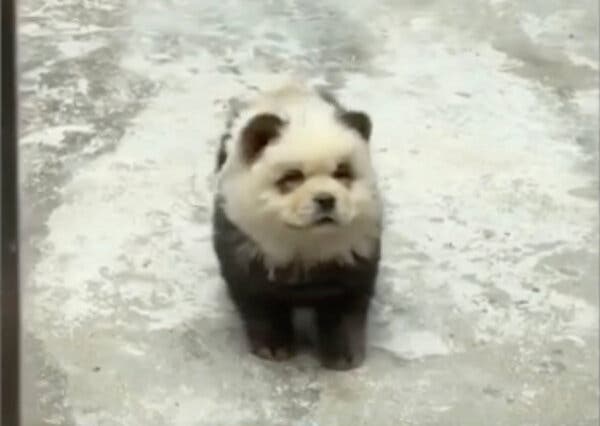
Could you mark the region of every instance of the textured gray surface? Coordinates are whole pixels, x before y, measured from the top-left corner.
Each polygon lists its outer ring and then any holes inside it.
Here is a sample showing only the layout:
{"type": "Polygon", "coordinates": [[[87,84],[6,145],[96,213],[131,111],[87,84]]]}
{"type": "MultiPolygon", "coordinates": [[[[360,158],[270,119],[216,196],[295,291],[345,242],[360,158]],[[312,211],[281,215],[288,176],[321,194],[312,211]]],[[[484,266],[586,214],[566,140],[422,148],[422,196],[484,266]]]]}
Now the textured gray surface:
{"type": "Polygon", "coordinates": [[[590,426],[598,423],[598,7],[596,1],[402,0],[306,1],[189,0],[135,1],[25,0],[21,9],[22,139],[26,297],[26,425],[191,425],[324,426],[347,425],[490,425],[590,426]],[[374,121],[373,152],[386,202],[386,227],[380,288],[371,320],[371,346],[367,364],[351,373],[322,371],[312,356],[305,354],[286,364],[266,363],[246,354],[239,324],[224,293],[209,242],[210,172],[228,100],[291,72],[332,87],[347,104],[369,110],[374,121]]]}

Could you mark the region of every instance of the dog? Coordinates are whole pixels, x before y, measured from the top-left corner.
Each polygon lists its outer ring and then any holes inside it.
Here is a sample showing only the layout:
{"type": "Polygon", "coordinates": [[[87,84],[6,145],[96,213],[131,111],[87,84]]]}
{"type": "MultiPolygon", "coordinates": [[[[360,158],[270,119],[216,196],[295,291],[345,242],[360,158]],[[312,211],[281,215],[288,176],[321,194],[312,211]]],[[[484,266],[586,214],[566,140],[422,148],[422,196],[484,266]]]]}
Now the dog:
{"type": "Polygon", "coordinates": [[[364,112],[346,109],[331,93],[299,83],[285,85],[275,90],[262,92],[249,102],[234,109],[219,147],[216,162],[217,183],[213,219],[213,245],[228,292],[242,319],[251,352],[260,357],[272,360],[286,360],[295,353],[293,313],[297,308],[310,308],[315,312],[318,350],[322,366],[329,369],[346,370],[362,365],[366,355],[366,325],[370,303],[375,289],[380,255],[382,225],[381,202],[369,148],[372,126],[371,118],[364,112]]]}

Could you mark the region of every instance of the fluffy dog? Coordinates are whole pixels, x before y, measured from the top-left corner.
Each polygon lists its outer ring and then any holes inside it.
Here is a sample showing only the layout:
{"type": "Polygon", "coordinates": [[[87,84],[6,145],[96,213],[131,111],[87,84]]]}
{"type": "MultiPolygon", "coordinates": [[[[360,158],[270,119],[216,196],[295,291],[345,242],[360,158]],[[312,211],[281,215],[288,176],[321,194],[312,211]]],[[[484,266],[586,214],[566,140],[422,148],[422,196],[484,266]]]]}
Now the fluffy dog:
{"type": "Polygon", "coordinates": [[[263,93],[235,113],[222,140],[217,157],[217,185],[213,222],[213,243],[229,293],[243,319],[251,351],[260,357],[278,360],[289,358],[294,352],[294,331],[292,313],[295,308],[307,307],[315,310],[320,359],[326,368],[347,369],[360,365],[365,357],[366,323],[370,300],[374,290],[380,255],[381,205],[369,151],[369,142],[372,126],[369,116],[363,112],[347,110],[331,94],[300,84],[289,84],[277,90],[263,93]]]}

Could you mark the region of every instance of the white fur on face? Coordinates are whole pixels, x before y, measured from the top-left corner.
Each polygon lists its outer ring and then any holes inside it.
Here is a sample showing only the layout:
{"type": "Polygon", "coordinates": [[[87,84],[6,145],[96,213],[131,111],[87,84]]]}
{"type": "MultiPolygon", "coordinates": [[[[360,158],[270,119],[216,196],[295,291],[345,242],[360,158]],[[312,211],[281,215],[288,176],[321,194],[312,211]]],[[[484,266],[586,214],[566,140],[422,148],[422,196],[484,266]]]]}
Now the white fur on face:
{"type": "Polygon", "coordinates": [[[380,234],[380,202],[377,191],[367,143],[359,135],[336,118],[334,108],[312,92],[294,88],[287,92],[283,90],[268,95],[245,113],[240,125],[240,130],[251,116],[261,113],[274,113],[286,122],[279,138],[269,144],[252,164],[245,162],[237,145],[241,142],[236,137],[228,150],[230,154],[219,175],[219,191],[224,200],[224,211],[229,218],[257,244],[257,254],[262,256],[267,266],[271,269],[295,263],[305,267],[328,261],[354,262],[354,254],[365,257],[371,256],[380,234]],[[334,198],[335,207],[326,213],[320,209],[314,198],[324,194],[334,198]],[[351,180],[333,176],[340,164],[345,164],[352,174],[351,180]],[[279,185],[281,178],[291,172],[302,177],[286,185],[279,185]],[[325,219],[332,223],[322,224],[325,219]]]}

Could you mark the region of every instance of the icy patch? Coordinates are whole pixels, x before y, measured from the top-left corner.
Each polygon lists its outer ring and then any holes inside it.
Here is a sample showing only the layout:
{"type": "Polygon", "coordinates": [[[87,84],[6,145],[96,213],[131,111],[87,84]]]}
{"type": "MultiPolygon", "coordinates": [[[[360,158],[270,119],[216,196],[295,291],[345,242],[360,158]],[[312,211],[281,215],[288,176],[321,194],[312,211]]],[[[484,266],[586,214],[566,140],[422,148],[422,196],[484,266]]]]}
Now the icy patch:
{"type": "Polygon", "coordinates": [[[98,41],[82,41],[70,40],[68,41],[64,41],[57,44],[57,47],[62,54],[63,58],[68,59],[74,58],[86,55],[104,46],[105,43],[98,41]]]}
{"type": "Polygon", "coordinates": [[[372,342],[372,346],[390,351],[396,355],[409,360],[418,359],[429,356],[438,355],[446,355],[451,353],[451,348],[441,337],[429,331],[407,330],[394,330],[385,340],[372,342]]]}
{"type": "Polygon", "coordinates": [[[65,135],[69,133],[91,133],[94,131],[93,126],[86,124],[82,124],[80,125],[66,125],[51,127],[45,129],[37,132],[31,133],[21,137],[20,142],[21,145],[40,145],[57,148],[61,146],[65,139],[65,135]]]}
{"type": "MultiPolygon", "coordinates": [[[[209,142],[216,139],[221,129],[215,125],[213,100],[229,97],[240,91],[235,83],[228,83],[216,73],[203,73],[186,81],[187,90],[182,91],[175,87],[166,90],[139,116],[123,138],[117,151],[101,158],[78,173],[62,192],[67,201],[57,208],[48,219],[48,235],[44,245],[44,256],[36,268],[34,284],[38,290],[35,299],[36,306],[63,306],[60,310],[35,309],[41,322],[54,324],[61,330],[78,328],[88,320],[113,317],[138,318],[139,326],[147,330],[169,328],[201,312],[205,315],[220,314],[218,294],[222,287],[212,252],[209,223],[206,213],[210,198],[205,187],[198,188],[202,195],[194,198],[193,183],[198,174],[206,177],[210,175],[214,162],[214,146],[209,142]]],[[[90,130],[85,127],[65,126],[25,137],[24,143],[60,144],[65,131],[90,130]]]]}

